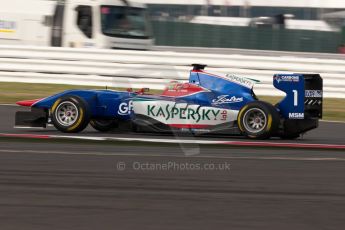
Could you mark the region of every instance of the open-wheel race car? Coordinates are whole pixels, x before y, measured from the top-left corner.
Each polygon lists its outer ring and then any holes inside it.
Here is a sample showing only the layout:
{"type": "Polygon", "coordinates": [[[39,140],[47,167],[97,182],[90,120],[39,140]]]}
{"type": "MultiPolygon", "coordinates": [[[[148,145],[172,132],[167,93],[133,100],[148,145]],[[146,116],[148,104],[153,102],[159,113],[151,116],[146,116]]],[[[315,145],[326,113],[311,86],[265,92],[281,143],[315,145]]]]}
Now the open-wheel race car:
{"type": "Polygon", "coordinates": [[[277,74],[273,76],[273,86],[287,94],[277,105],[258,100],[253,90],[253,86],[257,81],[251,79],[229,74],[213,74],[205,71],[205,65],[193,64],[193,68],[190,72],[189,81],[184,83],[171,82],[161,94],[157,95],[148,94],[145,89],[134,93],[131,89],[125,91],[103,90],[69,90],[43,99],[35,100],[21,101],[16,104],[31,107],[31,111],[20,111],[16,113],[16,126],[35,127],[46,127],[50,122],[60,131],[68,133],[77,133],[85,129],[89,124],[98,131],[125,130],[140,132],[185,132],[195,134],[213,134],[242,135],[254,139],[263,139],[272,137],[295,138],[308,131],[317,127],[319,119],[322,118],[323,89],[322,78],[317,74],[277,74]]]}

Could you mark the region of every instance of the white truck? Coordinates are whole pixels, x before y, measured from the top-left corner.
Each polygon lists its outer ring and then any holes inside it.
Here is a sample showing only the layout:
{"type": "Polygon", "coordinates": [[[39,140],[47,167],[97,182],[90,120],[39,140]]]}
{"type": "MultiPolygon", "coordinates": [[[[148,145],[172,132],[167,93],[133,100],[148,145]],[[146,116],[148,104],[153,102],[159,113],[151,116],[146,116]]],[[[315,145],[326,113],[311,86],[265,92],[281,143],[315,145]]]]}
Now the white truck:
{"type": "Polygon", "coordinates": [[[0,15],[0,45],[27,45],[82,48],[87,47],[119,49],[147,50],[152,48],[153,40],[145,5],[140,3],[136,3],[125,0],[69,0],[59,1],[37,0],[11,0],[7,1],[1,0],[0,15]]]}

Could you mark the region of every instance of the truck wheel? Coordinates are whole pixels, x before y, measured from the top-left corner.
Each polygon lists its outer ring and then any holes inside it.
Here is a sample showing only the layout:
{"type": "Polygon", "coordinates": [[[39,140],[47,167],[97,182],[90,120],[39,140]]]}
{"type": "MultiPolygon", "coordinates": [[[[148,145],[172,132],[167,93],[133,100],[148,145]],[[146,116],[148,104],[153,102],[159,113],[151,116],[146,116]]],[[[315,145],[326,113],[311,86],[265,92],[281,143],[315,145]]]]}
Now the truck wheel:
{"type": "Polygon", "coordinates": [[[237,120],[239,128],[243,134],[249,138],[254,139],[266,139],[277,133],[279,126],[280,119],[277,111],[274,106],[268,103],[260,101],[255,101],[248,104],[241,109],[238,115],[238,120],[237,120]]]}
{"type": "Polygon", "coordinates": [[[64,96],[66,97],[59,98],[53,105],[51,109],[51,116],[52,122],[56,129],[60,130],[61,132],[70,133],[76,133],[84,130],[87,126],[90,120],[90,114],[88,106],[84,99],[76,96],[64,96]]]}
{"type": "Polygon", "coordinates": [[[118,127],[118,122],[114,120],[97,119],[93,119],[90,121],[90,125],[96,130],[102,132],[107,132],[112,130],[118,127]]]}

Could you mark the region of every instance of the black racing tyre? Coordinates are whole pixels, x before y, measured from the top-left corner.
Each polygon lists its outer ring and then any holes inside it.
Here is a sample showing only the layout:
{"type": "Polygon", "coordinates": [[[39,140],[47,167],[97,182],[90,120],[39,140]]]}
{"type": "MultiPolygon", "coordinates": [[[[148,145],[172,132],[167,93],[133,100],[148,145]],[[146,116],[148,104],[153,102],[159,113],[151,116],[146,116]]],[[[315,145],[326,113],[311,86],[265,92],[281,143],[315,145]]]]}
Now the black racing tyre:
{"type": "Polygon", "coordinates": [[[115,120],[97,119],[93,119],[90,121],[90,125],[96,130],[102,132],[108,132],[118,127],[118,122],[115,120]]]}
{"type": "Polygon", "coordinates": [[[266,102],[260,101],[254,101],[256,102],[251,102],[244,106],[239,112],[237,120],[239,128],[243,134],[249,138],[254,139],[265,139],[269,138],[274,135],[277,134],[279,126],[280,121],[280,117],[277,111],[274,106],[266,102]]]}
{"type": "Polygon", "coordinates": [[[56,129],[60,130],[61,132],[70,133],[75,133],[80,132],[86,128],[89,123],[90,119],[90,113],[88,105],[85,100],[77,96],[65,96],[60,98],[55,102],[51,108],[51,116],[52,122],[56,129]]]}

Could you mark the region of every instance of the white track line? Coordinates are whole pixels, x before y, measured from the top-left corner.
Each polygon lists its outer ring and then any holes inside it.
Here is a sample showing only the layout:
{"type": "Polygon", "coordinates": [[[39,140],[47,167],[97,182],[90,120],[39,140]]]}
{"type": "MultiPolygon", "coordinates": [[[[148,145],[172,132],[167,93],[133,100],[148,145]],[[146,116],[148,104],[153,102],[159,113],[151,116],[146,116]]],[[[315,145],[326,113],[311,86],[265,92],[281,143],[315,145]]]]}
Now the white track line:
{"type": "Polygon", "coordinates": [[[19,126],[15,126],[12,128],[17,129],[24,129],[39,130],[44,130],[47,128],[41,127],[31,127],[19,126]]]}
{"type": "Polygon", "coordinates": [[[169,139],[165,139],[143,138],[131,138],[109,137],[99,137],[77,136],[68,136],[52,135],[49,137],[56,138],[76,139],[83,140],[109,141],[125,141],[129,142],[134,141],[144,142],[159,143],[185,144],[207,144],[218,145],[241,146],[245,146],[249,147],[251,146],[255,147],[256,146],[261,147],[259,146],[266,147],[285,147],[289,148],[293,147],[300,148],[337,148],[334,146],[340,146],[345,147],[345,145],[331,144],[324,144],[302,143],[281,142],[249,141],[229,141],[199,140],[191,140],[169,139]]]}
{"type": "Polygon", "coordinates": [[[87,140],[108,141],[125,141],[129,142],[134,141],[146,142],[161,143],[183,144],[221,144],[225,142],[227,141],[214,141],[204,140],[206,141],[200,140],[188,140],[168,139],[164,139],[144,138],[130,138],[110,137],[98,137],[78,136],[68,136],[52,135],[53,138],[61,138],[74,139],[87,140]]]}
{"type": "Polygon", "coordinates": [[[19,105],[15,104],[0,104],[0,106],[10,106],[19,107],[19,105]]]}
{"type": "Polygon", "coordinates": [[[320,120],[320,122],[329,123],[340,123],[344,124],[345,122],[343,121],[336,121],[324,120],[320,120]]]}
{"type": "Polygon", "coordinates": [[[45,139],[68,139],[83,140],[106,141],[121,141],[130,142],[135,141],[145,143],[143,142],[158,143],[185,144],[198,144],[202,145],[205,144],[218,145],[238,147],[273,147],[282,148],[319,149],[323,149],[336,150],[345,149],[345,145],[333,144],[325,144],[301,143],[281,142],[247,141],[231,141],[197,140],[190,140],[168,139],[163,139],[141,138],[131,138],[109,137],[104,137],[82,136],[73,136],[51,135],[22,134],[12,134],[0,133],[0,137],[24,138],[45,139]]]}

